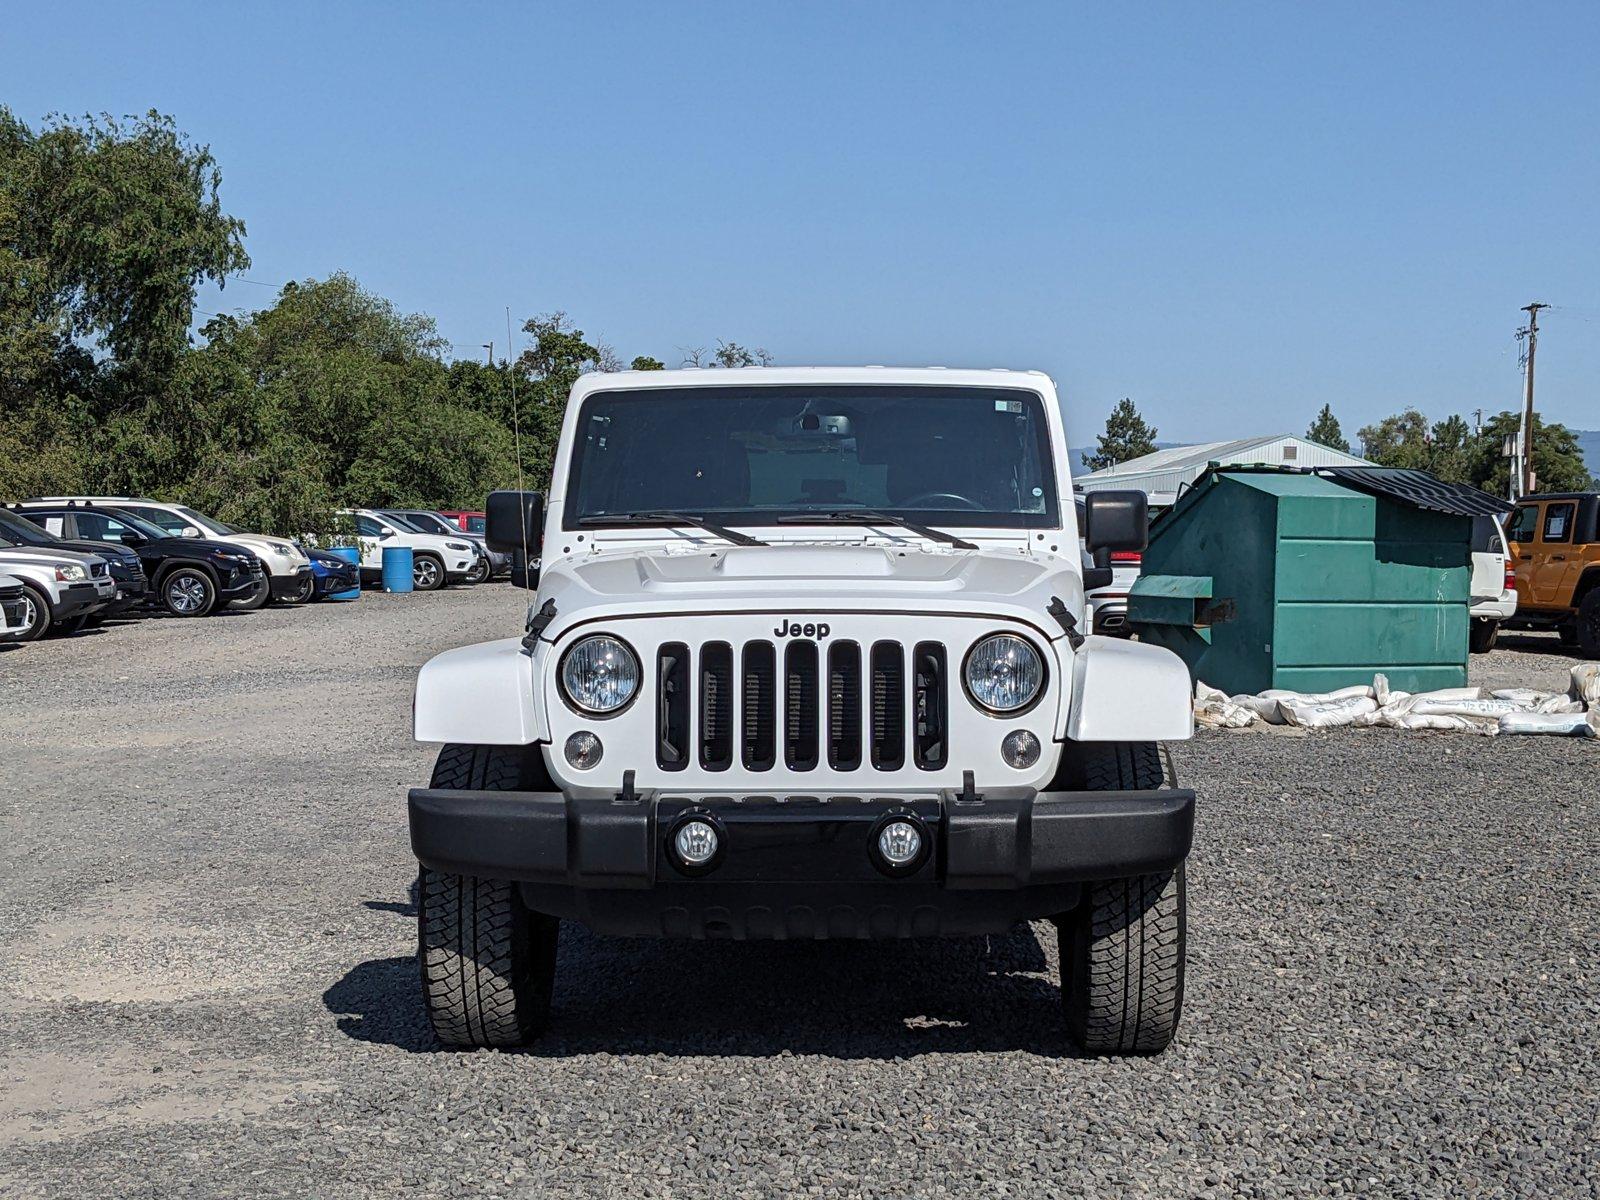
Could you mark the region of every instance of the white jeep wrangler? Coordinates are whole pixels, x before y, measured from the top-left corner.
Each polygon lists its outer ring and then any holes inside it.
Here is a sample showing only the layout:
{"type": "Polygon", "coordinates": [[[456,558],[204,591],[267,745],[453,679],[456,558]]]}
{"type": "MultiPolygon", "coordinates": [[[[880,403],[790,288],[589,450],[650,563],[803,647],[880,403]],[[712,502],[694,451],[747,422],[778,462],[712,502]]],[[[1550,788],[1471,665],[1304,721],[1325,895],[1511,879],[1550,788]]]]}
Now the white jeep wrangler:
{"type": "MultiPolygon", "coordinates": [[[[415,693],[415,737],[444,744],[429,787],[409,793],[410,838],[420,863],[421,961],[427,1010],[440,1040],[450,1045],[511,1046],[535,1037],[547,1021],[559,920],[576,920],[603,934],[706,938],[870,938],[1001,933],[1020,921],[1051,918],[1059,931],[1065,1019],[1073,1038],[1090,1053],[1153,1053],[1168,1045],[1178,1022],[1184,971],[1184,863],[1192,841],[1194,793],[1175,787],[1157,742],[1191,736],[1188,670],[1166,650],[1082,633],[1085,577],[1061,416],[1052,382],[1040,373],[877,368],[755,369],[592,374],[576,383],[566,412],[549,494],[497,492],[487,501],[489,546],[517,557],[512,581],[536,587],[525,635],[444,652],[422,668],[415,693]]],[[[1146,535],[1143,494],[1097,492],[1084,499],[1087,549],[1141,549],[1146,535]]]]}

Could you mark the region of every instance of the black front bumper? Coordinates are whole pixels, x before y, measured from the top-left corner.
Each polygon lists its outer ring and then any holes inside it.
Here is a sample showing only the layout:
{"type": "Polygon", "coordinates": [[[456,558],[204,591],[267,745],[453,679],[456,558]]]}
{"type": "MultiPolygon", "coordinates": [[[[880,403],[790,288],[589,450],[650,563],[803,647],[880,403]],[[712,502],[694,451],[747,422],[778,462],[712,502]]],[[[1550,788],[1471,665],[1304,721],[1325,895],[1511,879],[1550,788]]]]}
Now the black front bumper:
{"type": "Polygon", "coordinates": [[[68,584],[62,587],[53,606],[53,619],[64,620],[72,616],[86,614],[103,609],[111,600],[101,596],[95,584],[88,582],[68,584]]]}
{"type": "Polygon", "coordinates": [[[313,577],[312,569],[308,564],[288,574],[274,574],[270,576],[270,597],[275,600],[298,596],[303,592],[307,580],[313,577]]]}
{"type": "Polygon", "coordinates": [[[952,792],[900,797],[747,797],[668,795],[632,799],[574,798],[557,793],[415,789],[409,795],[411,841],[418,860],[434,870],[518,881],[532,909],[582,921],[602,933],[630,935],[708,937],[884,937],[1001,932],[1017,921],[1049,916],[1074,907],[1084,882],[1170,870],[1186,858],[1192,841],[1195,795],[1187,789],[1037,793],[1030,789],[998,790],[969,801],[952,792]],[[895,878],[879,867],[871,851],[879,823],[892,813],[911,813],[931,839],[930,851],[915,871],[895,878]],[[688,813],[708,815],[723,832],[724,852],[711,871],[695,875],[681,871],[667,846],[675,826],[688,813]]]}

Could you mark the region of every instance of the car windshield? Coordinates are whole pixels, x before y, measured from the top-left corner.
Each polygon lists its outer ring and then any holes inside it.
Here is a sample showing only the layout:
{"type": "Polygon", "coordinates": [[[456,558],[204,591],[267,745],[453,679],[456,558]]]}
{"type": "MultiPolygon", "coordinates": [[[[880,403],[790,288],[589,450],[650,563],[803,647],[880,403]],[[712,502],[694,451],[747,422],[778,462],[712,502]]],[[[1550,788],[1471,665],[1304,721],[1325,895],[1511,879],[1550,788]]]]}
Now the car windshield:
{"type": "Polygon", "coordinates": [[[99,509],[99,513],[133,530],[145,538],[151,540],[164,539],[173,536],[164,529],[150,521],[131,512],[120,509],[99,509]]]}
{"type": "Polygon", "coordinates": [[[59,544],[61,539],[39,527],[31,521],[8,512],[0,511],[0,544],[36,546],[54,546],[59,544]]]}
{"type": "Polygon", "coordinates": [[[214,535],[223,535],[236,534],[241,532],[223,523],[185,506],[175,506],[177,511],[187,518],[203,532],[208,532],[214,535]]]}
{"type": "Polygon", "coordinates": [[[566,497],[564,523],[570,528],[639,513],[691,514],[729,525],[776,524],[782,519],[867,509],[934,526],[1033,528],[1059,525],[1048,425],[1038,393],[1001,387],[839,386],[714,387],[596,393],[584,402],[566,497]]]}

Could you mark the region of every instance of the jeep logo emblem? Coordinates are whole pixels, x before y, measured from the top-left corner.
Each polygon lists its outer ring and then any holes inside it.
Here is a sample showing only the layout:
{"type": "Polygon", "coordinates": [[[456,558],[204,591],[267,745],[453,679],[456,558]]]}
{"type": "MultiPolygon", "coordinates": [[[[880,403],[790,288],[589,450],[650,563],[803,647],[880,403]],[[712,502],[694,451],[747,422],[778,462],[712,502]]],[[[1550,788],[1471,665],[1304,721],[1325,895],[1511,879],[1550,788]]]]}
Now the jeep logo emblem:
{"type": "Polygon", "coordinates": [[[801,637],[823,639],[829,636],[830,626],[826,623],[807,623],[803,625],[790,620],[782,622],[773,630],[776,637],[801,637]]]}

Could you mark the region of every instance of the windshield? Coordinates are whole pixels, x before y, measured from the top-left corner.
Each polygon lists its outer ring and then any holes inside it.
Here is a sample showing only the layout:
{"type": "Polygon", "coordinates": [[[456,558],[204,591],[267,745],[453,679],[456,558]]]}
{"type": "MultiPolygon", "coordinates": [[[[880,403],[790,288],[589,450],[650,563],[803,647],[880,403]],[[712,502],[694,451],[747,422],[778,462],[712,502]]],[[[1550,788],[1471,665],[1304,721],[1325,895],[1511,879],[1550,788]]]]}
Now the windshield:
{"type": "Polygon", "coordinates": [[[53,546],[59,544],[61,539],[47,532],[29,520],[16,516],[10,512],[0,511],[0,544],[38,546],[53,546]]]}
{"type": "Polygon", "coordinates": [[[213,518],[208,517],[190,508],[183,506],[175,506],[177,511],[186,517],[202,531],[220,535],[235,534],[239,531],[213,518]]]}
{"type": "Polygon", "coordinates": [[[476,534],[484,534],[486,531],[486,517],[481,515],[469,515],[465,517],[467,531],[476,534]]]}
{"type": "Polygon", "coordinates": [[[784,517],[874,509],[933,526],[1050,527],[1059,525],[1048,429],[1040,396],[1027,390],[953,387],[769,386],[602,392],[585,400],[571,466],[564,522],[569,529],[588,519],[661,511],[708,516],[725,525],[766,525],[784,517]]]}

